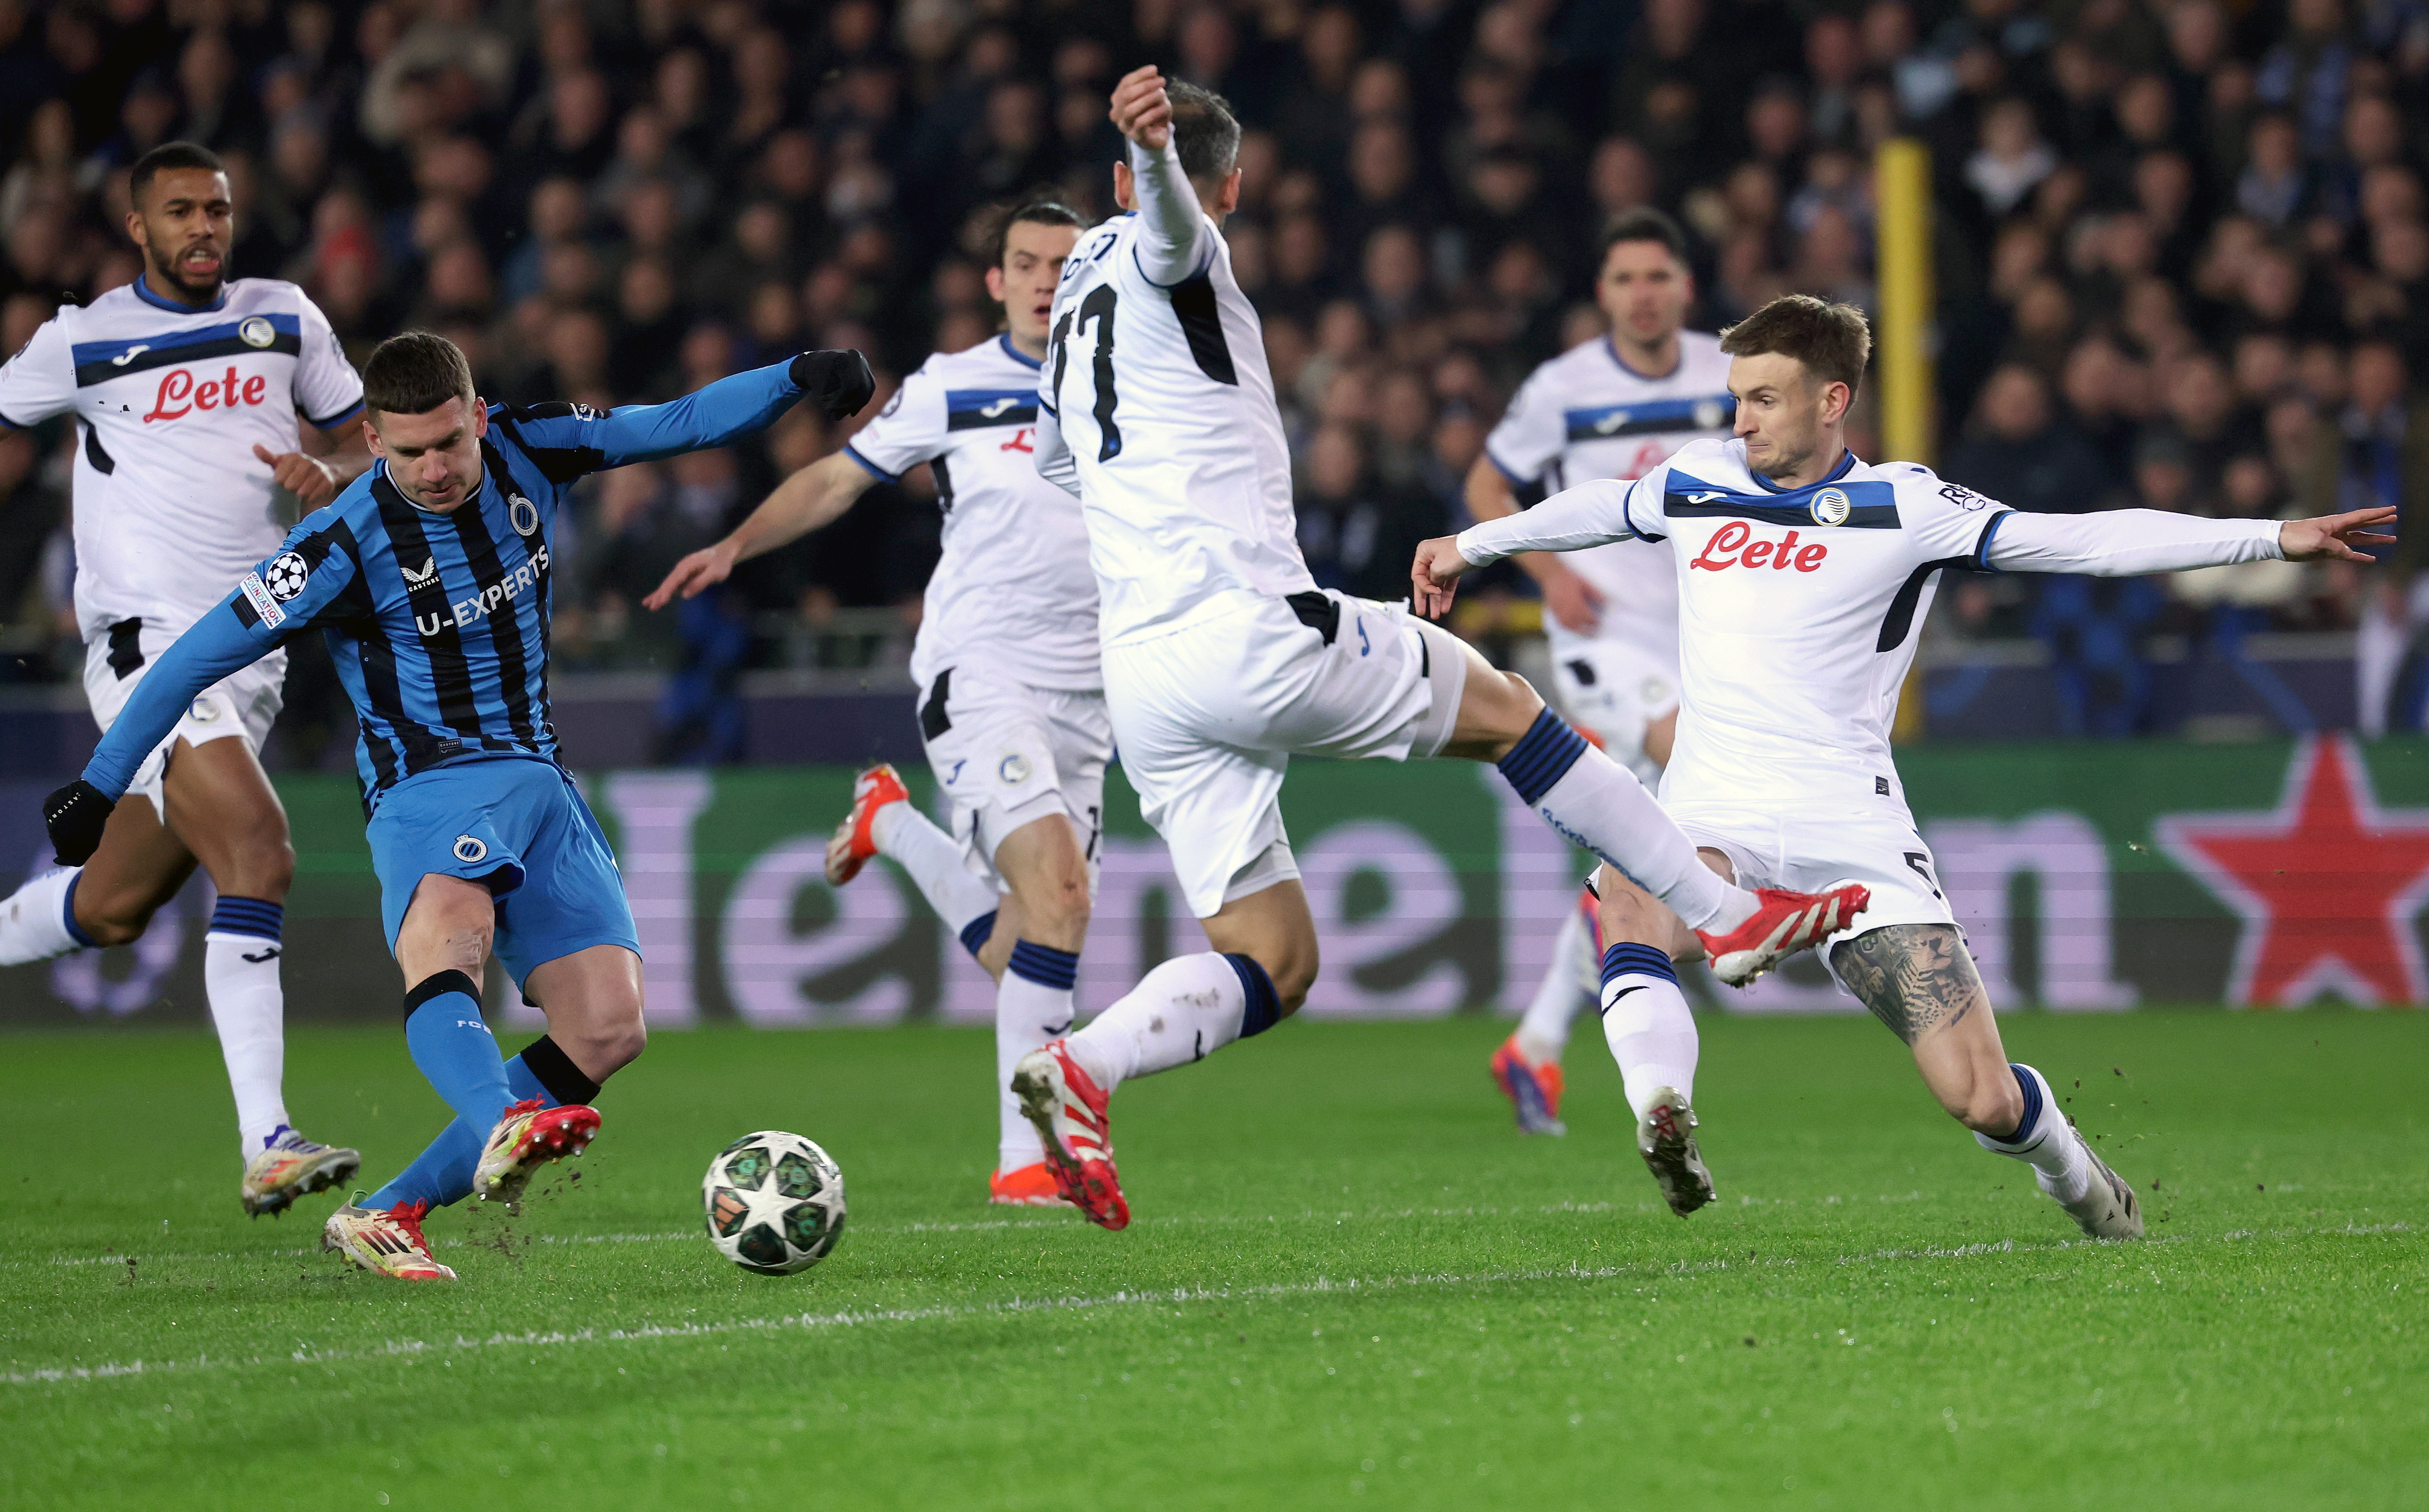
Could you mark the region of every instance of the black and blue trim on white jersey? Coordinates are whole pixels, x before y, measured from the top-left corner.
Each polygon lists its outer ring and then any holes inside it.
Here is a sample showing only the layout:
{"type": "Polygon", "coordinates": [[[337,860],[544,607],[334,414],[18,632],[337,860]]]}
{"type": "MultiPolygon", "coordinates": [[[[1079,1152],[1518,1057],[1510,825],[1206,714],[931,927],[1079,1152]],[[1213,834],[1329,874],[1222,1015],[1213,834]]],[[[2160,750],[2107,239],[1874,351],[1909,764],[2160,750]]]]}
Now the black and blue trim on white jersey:
{"type": "Polygon", "coordinates": [[[1566,441],[1575,444],[1650,434],[1673,434],[1684,431],[1715,431],[1732,423],[1736,407],[1735,396],[1725,394],[1623,402],[1604,405],[1570,407],[1563,410],[1566,441]]]}
{"type": "Polygon", "coordinates": [[[223,356],[272,352],[292,356],[301,355],[301,318],[288,312],[266,312],[195,329],[74,344],[71,350],[78,386],[87,386],[160,367],[223,356]]]}

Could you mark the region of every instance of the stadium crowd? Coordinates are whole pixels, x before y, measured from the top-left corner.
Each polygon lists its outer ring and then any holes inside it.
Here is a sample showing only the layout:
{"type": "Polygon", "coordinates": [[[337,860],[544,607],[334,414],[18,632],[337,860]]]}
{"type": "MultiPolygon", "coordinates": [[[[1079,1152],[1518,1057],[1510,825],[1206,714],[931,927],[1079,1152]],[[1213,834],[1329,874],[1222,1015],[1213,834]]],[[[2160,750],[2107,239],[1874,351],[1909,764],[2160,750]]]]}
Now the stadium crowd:
{"type": "MultiPolygon", "coordinates": [[[[1403,596],[1411,546],[1461,518],[1460,485],[1507,397],[1532,365],[1601,331],[1592,294],[1595,235],[1609,217],[1648,203],[1675,213],[1694,238],[1706,329],[1790,289],[1874,302],[1872,151],[1893,135],[1921,137],[1934,162],[1943,472],[2027,510],[2083,511],[2126,503],[2242,517],[2405,501],[2429,476],[2429,7],[2421,0],[1882,0],[1843,8],[1796,0],[984,0],[372,1],[0,0],[0,345],[13,351],[61,300],[85,300],[140,271],[122,231],[127,163],[162,140],[193,139],[227,157],[240,207],[234,271],[304,284],[356,354],[406,325],[438,330],[467,349],[493,400],[651,401],[807,345],[865,348],[888,386],[931,351],[973,345],[995,328],[981,276],[988,207],[1050,184],[1093,218],[1108,211],[1111,81],[1142,59],[1229,96],[1246,123],[1241,211],[1226,228],[1241,280],[1259,304],[1298,464],[1302,541],[1320,582],[1380,598],[1403,596]]],[[[2405,646],[2429,607],[2400,560],[2364,576],[2270,564],[2098,588],[1970,580],[1946,597],[1939,634],[2041,636],[2063,653],[2102,634],[2360,627],[2364,726],[2384,715],[2405,646]]],[[[671,564],[849,434],[797,412],[756,446],[620,470],[597,484],[560,591],[569,649],[656,634],[631,605],[671,564]]],[[[766,658],[765,616],[916,602],[935,549],[935,511],[881,486],[834,527],[736,575],[721,658],[766,658]]],[[[19,626],[15,676],[60,676],[74,661],[27,649],[66,623],[66,430],[0,436],[0,601],[19,626]]]]}

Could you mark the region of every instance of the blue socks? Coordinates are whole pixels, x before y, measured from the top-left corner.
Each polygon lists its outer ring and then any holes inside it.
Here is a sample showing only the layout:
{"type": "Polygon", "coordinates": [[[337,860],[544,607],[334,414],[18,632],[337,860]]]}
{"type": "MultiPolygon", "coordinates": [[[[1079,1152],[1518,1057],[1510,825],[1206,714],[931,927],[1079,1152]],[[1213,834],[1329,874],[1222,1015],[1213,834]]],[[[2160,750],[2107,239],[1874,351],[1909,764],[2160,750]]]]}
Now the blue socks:
{"type": "Polygon", "coordinates": [[[975,959],[991,938],[998,917],[998,911],[991,910],[973,919],[960,930],[959,937],[967,951],[975,959]]]}
{"type": "Polygon", "coordinates": [[[2010,1062],[2010,1071],[2017,1080],[2024,1098],[2024,1110],[2017,1127],[2008,1135],[1997,1138],[1997,1143],[2015,1144],[2029,1137],[2040,1122],[2045,1105],[2040,1080],[2023,1066],[2010,1062]]]}
{"type": "Polygon", "coordinates": [[[496,1043],[481,1016],[478,986],[462,971],[446,971],[431,976],[405,995],[405,1034],[413,1061],[431,1085],[462,1119],[482,1130],[484,1139],[514,1100],[496,1043]]]}

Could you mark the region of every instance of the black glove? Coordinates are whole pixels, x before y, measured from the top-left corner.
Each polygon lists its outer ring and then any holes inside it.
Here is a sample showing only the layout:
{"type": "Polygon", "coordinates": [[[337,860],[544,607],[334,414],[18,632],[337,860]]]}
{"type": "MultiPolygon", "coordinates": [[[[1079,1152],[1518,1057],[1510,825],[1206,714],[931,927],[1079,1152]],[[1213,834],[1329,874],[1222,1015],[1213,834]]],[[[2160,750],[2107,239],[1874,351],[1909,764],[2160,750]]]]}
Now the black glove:
{"type": "Polygon", "coordinates": [[[876,383],[867,359],[857,350],[813,351],[800,354],[790,364],[790,378],[813,400],[817,402],[832,420],[856,414],[874,395],[876,383]]]}
{"type": "Polygon", "coordinates": [[[98,846],[115,804],[95,786],[80,779],[49,794],[43,804],[44,822],[60,865],[80,865],[89,861],[98,846]]]}

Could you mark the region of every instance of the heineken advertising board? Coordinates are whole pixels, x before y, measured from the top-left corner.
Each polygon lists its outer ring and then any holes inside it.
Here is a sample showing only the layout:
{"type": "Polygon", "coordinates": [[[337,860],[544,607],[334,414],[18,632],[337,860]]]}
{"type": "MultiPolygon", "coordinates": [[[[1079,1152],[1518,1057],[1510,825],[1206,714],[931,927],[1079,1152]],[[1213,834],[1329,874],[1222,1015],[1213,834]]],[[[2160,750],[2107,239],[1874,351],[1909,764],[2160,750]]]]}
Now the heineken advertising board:
{"type": "MultiPolygon", "coordinates": [[[[2160,1003],[2292,1007],[2324,999],[2388,1006],[2429,1002],[2420,917],[2429,899],[2429,764],[2420,743],[2322,739],[2293,745],[2083,744],[1910,749],[1899,764],[1941,879],[1998,1005],[2096,1012],[2160,1003]]],[[[615,843],[646,956],[648,1011],[654,1027],[729,1020],[769,1028],[989,1017],[993,987],[890,863],[836,890],[822,881],[824,842],[850,797],[849,768],[611,771],[586,777],[584,787],[615,843]]],[[[1292,768],[1283,806],[1321,936],[1324,970],[1304,1011],[1327,1017],[1409,1017],[1520,1008],[1549,965],[1553,936],[1585,870],[1583,861],[1524,809],[1489,766],[1302,762],[1292,768]]],[[[299,858],[286,938],[289,1012],[300,1022],[393,1016],[403,989],[386,954],[355,791],[342,777],[283,779],[299,858]]],[[[209,892],[199,877],[138,945],[2,970],[6,1019],[21,1024],[204,1022],[200,937],[209,892]]],[[[1079,978],[1082,1011],[1102,1008],[1166,955],[1203,947],[1165,857],[1117,771],[1110,777],[1097,908],[1079,978]]],[[[1751,1012],[1858,1011],[1809,960],[1738,993],[1696,974],[1691,988],[1708,1007],[1751,1012]]],[[[0,790],[0,845],[39,855],[35,791],[0,790]]],[[[493,972],[490,1005],[503,1024],[538,1022],[493,972]]],[[[924,772],[909,772],[920,802],[931,798],[924,772]]]]}

